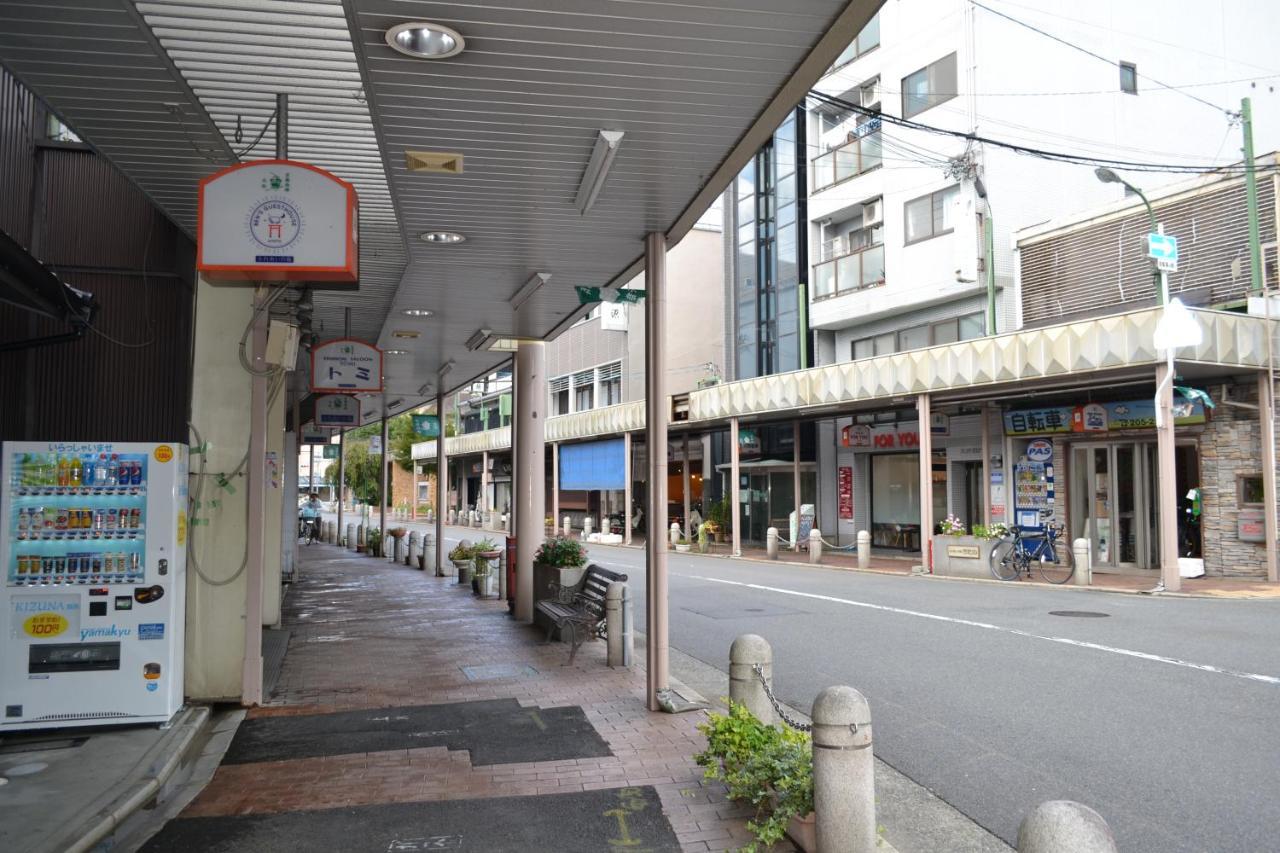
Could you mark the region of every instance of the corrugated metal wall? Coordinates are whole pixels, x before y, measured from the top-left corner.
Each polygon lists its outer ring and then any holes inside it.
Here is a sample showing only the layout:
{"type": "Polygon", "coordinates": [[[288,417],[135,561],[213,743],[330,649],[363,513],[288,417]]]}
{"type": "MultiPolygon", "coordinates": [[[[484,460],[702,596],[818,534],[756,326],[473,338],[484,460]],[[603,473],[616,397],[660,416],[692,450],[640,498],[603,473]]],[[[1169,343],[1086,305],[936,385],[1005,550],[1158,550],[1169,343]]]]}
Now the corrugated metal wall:
{"type": "MultiPolygon", "coordinates": [[[[168,219],[131,183],[86,147],[45,144],[46,112],[15,79],[0,69],[0,227],[28,247],[71,285],[93,293],[101,306],[94,332],[78,341],[0,354],[0,440],[47,440],[186,441],[190,388],[194,247],[190,239],[168,219]]],[[[0,302],[0,341],[64,333],[63,326],[0,302]]]]}
{"type": "MultiPolygon", "coordinates": [[[[1155,302],[1155,287],[1150,260],[1146,256],[1145,235],[1151,228],[1144,208],[1138,206],[1131,215],[1050,237],[1020,247],[1024,325],[1033,326],[1082,317],[1114,313],[1155,302]]],[[[1169,274],[1170,291],[1192,304],[1215,305],[1243,300],[1251,284],[1245,191],[1242,179],[1204,193],[1153,204],[1157,218],[1178,241],[1180,271],[1169,274]]],[[[1270,181],[1259,181],[1260,230],[1264,244],[1275,239],[1276,217],[1270,181]]]]}

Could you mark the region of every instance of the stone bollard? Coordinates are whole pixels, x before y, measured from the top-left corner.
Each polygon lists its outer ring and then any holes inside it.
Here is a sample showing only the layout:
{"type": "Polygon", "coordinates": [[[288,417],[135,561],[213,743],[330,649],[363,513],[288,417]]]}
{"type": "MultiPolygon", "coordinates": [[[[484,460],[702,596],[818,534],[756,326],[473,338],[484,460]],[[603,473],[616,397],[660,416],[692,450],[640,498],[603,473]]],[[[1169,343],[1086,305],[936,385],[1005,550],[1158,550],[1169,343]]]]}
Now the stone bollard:
{"type": "Polygon", "coordinates": [[[355,546],[355,527],[354,523],[348,523],[346,526],[343,544],[345,548],[354,550],[355,546]]]}
{"type": "Polygon", "coordinates": [[[754,671],[754,664],[762,665],[764,681],[772,688],[772,650],[770,644],[761,636],[754,634],[744,634],[738,636],[731,646],[729,676],[730,699],[745,706],[757,719],[766,724],[772,724],[775,720],[774,709],[759,679],[754,671]]]}
{"type": "Polygon", "coordinates": [[[632,667],[633,652],[632,603],[628,585],[624,582],[616,581],[609,584],[606,594],[606,619],[607,665],[611,667],[632,667]]]}
{"type": "Polygon", "coordinates": [[[571,516],[565,515],[562,522],[562,535],[566,537],[571,536],[571,516]]]}
{"type": "Polygon", "coordinates": [[[1073,586],[1089,586],[1092,582],[1092,567],[1091,563],[1092,555],[1091,541],[1086,538],[1076,538],[1072,544],[1072,554],[1074,562],[1074,573],[1072,579],[1073,586]]]}
{"type": "Polygon", "coordinates": [[[779,548],[779,533],[777,527],[769,527],[766,532],[766,546],[767,556],[769,560],[777,560],[779,548]]]}
{"type": "Polygon", "coordinates": [[[584,541],[589,537],[592,532],[593,526],[593,519],[589,516],[585,516],[583,522],[583,527],[582,538],[584,541]]]}
{"type": "Polygon", "coordinates": [[[813,774],[816,847],[824,853],[874,853],[877,843],[872,735],[869,707],[864,696],[850,686],[832,686],[823,690],[815,700],[812,709],[813,774]]]}
{"type": "Polygon", "coordinates": [[[407,547],[406,537],[402,536],[393,539],[392,561],[396,563],[402,563],[407,564],[408,560],[406,559],[407,547]]]}
{"type": "Polygon", "coordinates": [[[361,551],[365,550],[365,546],[367,545],[367,531],[364,524],[358,524],[356,530],[356,550],[361,551]]]}
{"type": "Polygon", "coordinates": [[[406,566],[415,566],[419,563],[417,559],[420,553],[420,539],[417,531],[411,531],[408,536],[407,543],[407,550],[404,561],[406,566]]]}
{"type": "Polygon", "coordinates": [[[437,567],[436,562],[435,540],[433,532],[428,532],[423,535],[422,544],[422,549],[418,563],[418,567],[425,571],[431,571],[435,576],[440,577],[444,576],[442,567],[437,567]]]}
{"type": "Polygon", "coordinates": [[[668,534],[670,544],[673,548],[681,537],[681,532],[680,525],[672,521],[668,534]]]}
{"type": "Polygon", "coordinates": [[[502,531],[508,534],[512,532],[512,513],[507,513],[502,516],[502,531]]]}
{"type": "Polygon", "coordinates": [[[454,525],[456,521],[455,511],[450,507],[446,519],[448,525],[454,525]]]}
{"type": "Polygon", "coordinates": [[[821,564],[823,553],[823,544],[821,540],[821,531],[815,528],[810,531],[809,536],[809,562],[812,564],[821,564]]]}
{"type": "Polygon", "coordinates": [[[871,550],[871,538],[868,531],[862,530],[857,533],[856,541],[857,545],[857,555],[858,567],[861,569],[869,569],[871,550]]]}
{"type": "Polygon", "coordinates": [[[1023,821],[1018,829],[1017,853],[1117,853],[1117,845],[1106,821],[1094,810],[1079,803],[1063,800],[1041,802],[1023,821]]]}

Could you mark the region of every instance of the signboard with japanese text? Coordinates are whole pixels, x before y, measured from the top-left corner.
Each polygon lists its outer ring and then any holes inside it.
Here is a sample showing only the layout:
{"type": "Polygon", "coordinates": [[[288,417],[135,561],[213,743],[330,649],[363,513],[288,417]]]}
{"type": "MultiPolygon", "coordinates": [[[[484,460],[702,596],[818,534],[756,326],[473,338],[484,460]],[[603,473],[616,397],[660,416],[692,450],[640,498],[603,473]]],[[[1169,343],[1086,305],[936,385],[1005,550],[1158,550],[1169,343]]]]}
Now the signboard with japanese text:
{"type": "Polygon", "coordinates": [[[315,405],[315,421],[318,426],[335,428],[354,427],[359,425],[361,411],[360,402],[356,397],[340,394],[333,394],[317,398],[315,405]]]}
{"type": "Polygon", "coordinates": [[[288,160],[262,160],[230,166],[202,180],[199,189],[198,248],[197,267],[209,280],[241,282],[274,281],[324,282],[354,288],[358,283],[358,201],[354,186],[311,164],[288,160]]]}
{"type": "Polygon", "coordinates": [[[327,341],[314,347],[311,354],[311,390],[317,392],[350,393],[377,392],[382,390],[382,352],[376,347],[361,341],[346,338],[327,341]]]}
{"type": "Polygon", "coordinates": [[[377,455],[381,454],[383,449],[381,436],[371,436],[369,442],[369,453],[377,455]]]}
{"type": "Polygon", "coordinates": [[[854,518],[853,493],[853,471],[851,466],[841,466],[839,470],[838,485],[838,502],[839,518],[843,520],[850,520],[854,518]]]}
{"type": "Polygon", "coordinates": [[[411,415],[413,429],[415,433],[427,439],[431,439],[438,438],[440,433],[438,415],[411,415]]]}
{"type": "MultiPolygon", "coordinates": [[[[1004,413],[1005,434],[1011,436],[1020,436],[1100,432],[1135,429],[1150,429],[1155,427],[1155,412],[1153,399],[1128,401],[1014,410],[1004,413]]],[[[1173,402],[1175,426],[1188,426],[1206,423],[1204,403],[1200,400],[1188,400],[1176,394],[1173,402]]]]}
{"type": "Polygon", "coordinates": [[[331,434],[327,431],[311,427],[305,427],[301,433],[301,442],[303,445],[326,444],[331,440],[331,434]]]}
{"type": "Polygon", "coordinates": [[[338,459],[340,448],[337,444],[328,444],[323,447],[323,458],[328,459],[338,459]]]}

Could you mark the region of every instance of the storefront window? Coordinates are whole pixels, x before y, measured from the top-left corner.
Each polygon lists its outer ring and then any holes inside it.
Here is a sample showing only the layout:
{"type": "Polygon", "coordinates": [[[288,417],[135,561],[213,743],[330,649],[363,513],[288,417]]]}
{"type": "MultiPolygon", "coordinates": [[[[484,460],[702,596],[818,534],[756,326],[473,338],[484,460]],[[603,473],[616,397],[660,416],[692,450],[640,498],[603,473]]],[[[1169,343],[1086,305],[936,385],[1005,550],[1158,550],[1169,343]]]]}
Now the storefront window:
{"type": "Polygon", "coordinates": [[[871,460],[872,538],[875,546],[917,551],[920,547],[920,486],[919,455],[915,453],[895,454],[876,454],[871,460]]]}

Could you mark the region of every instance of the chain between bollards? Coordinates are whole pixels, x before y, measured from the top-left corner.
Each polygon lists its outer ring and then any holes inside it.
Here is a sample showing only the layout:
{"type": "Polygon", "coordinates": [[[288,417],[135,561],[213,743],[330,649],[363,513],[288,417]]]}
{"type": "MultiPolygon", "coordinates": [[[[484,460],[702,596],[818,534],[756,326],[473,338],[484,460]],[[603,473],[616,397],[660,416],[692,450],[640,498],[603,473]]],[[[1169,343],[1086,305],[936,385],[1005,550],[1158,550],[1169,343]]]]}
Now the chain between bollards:
{"type": "Polygon", "coordinates": [[[790,727],[798,731],[807,732],[812,732],[812,725],[796,721],[788,716],[774,695],[768,682],[764,676],[762,664],[757,663],[752,666],[752,670],[761,684],[766,696],[781,720],[790,727]]]}

